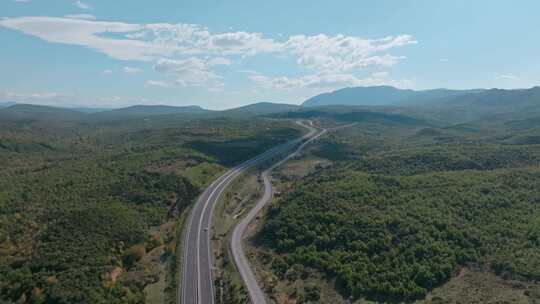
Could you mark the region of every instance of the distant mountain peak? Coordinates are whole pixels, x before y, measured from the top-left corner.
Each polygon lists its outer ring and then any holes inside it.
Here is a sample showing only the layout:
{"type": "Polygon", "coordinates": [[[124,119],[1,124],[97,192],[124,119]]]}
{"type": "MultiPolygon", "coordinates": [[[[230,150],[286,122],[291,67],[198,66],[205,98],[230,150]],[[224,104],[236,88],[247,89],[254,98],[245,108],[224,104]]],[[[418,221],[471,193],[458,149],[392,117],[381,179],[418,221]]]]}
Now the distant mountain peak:
{"type": "Polygon", "coordinates": [[[410,89],[401,89],[391,86],[383,85],[381,86],[357,87],[350,87],[341,89],[331,92],[321,94],[308,99],[303,104],[303,106],[311,107],[313,106],[336,105],[376,106],[396,106],[422,104],[431,101],[443,98],[468,94],[482,90],[458,90],[438,89],[417,91],[410,89]]]}

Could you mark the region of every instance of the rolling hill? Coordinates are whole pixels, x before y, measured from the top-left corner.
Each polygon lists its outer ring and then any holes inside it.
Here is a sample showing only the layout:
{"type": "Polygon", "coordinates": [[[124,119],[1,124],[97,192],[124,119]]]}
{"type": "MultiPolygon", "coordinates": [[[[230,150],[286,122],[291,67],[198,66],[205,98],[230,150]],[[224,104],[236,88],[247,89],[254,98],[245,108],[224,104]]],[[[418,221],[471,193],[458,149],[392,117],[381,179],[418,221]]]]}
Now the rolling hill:
{"type": "Polygon", "coordinates": [[[85,114],[77,111],[64,108],[27,104],[16,104],[0,109],[0,119],[7,121],[30,120],[60,120],[64,121],[73,120],[78,120],[84,118],[85,114]]]}
{"type": "Polygon", "coordinates": [[[459,96],[450,96],[440,100],[439,103],[451,105],[484,106],[490,107],[507,106],[518,106],[522,107],[535,106],[540,106],[540,87],[537,86],[529,89],[515,89],[511,90],[499,89],[493,89],[472,93],[466,94],[459,96]]]}
{"type": "Polygon", "coordinates": [[[345,106],[333,106],[331,107],[324,107],[302,108],[292,111],[270,114],[267,116],[277,118],[300,119],[326,118],[347,123],[379,123],[391,125],[430,125],[427,121],[410,116],[397,113],[387,113],[359,107],[345,106]]]}
{"type": "Polygon", "coordinates": [[[227,110],[221,112],[220,115],[231,116],[249,116],[266,115],[275,113],[292,111],[296,110],[300,108],[300,106],[289,104],[276,103],[268,102],[259,102],[227,110]]]}
{"type": "Polygon", "coordinates": [[[404,111],[409,114],[418,113],[416,114],[424,113],[423,117],[428,117],[454,123],[458,123],[478,121],[489,121],[493,122],[518,119],[525,119],[540,116],[540,87],[534,87],[529,89],[516,89],[512,90],[494,89],[458,96],[443,98],[433,102],[430,106],[419,107],[404,111]]]}
{"type": "Polygon", "coordinates": [[[204,109],[198,106],[177,106],[155,105],[137,105],[105,111],[94,114],[100,116],[108,116],[106,117],[115,116],[121,117],[124,116],[154,116],[158,115],[179,114],[203,114],[212,112],[212,111],[204,109]]]}
{"type": "Polygon", "coordinates": [[[375,117],[372,113],[397,114],[439,124],[449,124],[485,121],[525,119],[540,116],[540,87],[509,90],[499,89],[457,90],[439,89],[419,91],[400,89],[388,86],[378,86],[376,87],[365,87],[347,88],[315,96],[305,101],[302,106],[280,103],[260,102],[222,111],[214,111],[195,106],[137,105],[112,110],[94,109],[71,109],[23,104],[17,104],[2,108],[5,103],[0,103],[0,118],[6,120],[22,120],[26,119],[39,120],[51,119],[61,121],[65,121],[102,119],[106,120],[127,119],[136,119],[169,115],[174,115],[184,119],[199,119],[225,117],[230,118],[248,118],[261,115],[292,118],[309,116],[332,117],[336,119],[349,121],[381,119],[392,121],[400,121],[399,117],[375,117]]]}
{"type": "Polygon", "coordinates": [[[90,120],[103,120],[132,119],[173,115],[179,115],[186,118],[213,118],[220,117],[243,118],[261,115],[265,115],[298,110],[300,106],[295,105],[264,102],[260,102],[245,106],[221,111],[216,111],[204,109],[198,106],[177,106],[155,105],[138,105],[115,109],[102,109],[80,108],[75,109],[25,104],[18,104],[9,106],[4,108],[0,107],[0,119],[9,120],[49,120],[51,119],[60,121],[85,119],[90,120]]]}

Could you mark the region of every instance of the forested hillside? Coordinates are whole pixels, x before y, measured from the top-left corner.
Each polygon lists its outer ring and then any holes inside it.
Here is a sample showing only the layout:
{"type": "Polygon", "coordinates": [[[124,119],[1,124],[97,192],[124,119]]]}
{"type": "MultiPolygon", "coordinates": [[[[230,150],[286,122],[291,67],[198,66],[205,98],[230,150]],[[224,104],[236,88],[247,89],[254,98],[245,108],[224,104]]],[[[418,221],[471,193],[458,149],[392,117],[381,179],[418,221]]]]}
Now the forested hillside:
{"type": "Polygon", "coordinates": [[[261,119],[254,122],[242,120],[220,119],[199,121],[152,115],[152,120],[111,118],[106,121],[70,111],[45,108],[23,106],[18,109],[10,109],[0,121],[0,303],[144,303],[150,297],[160,297],[174,302],[177,241],[187,209],[204,186],[226,168],[292,137],[298,136],[299,132],[292,124],[261,119]]]}
{"type": "Polygon", "coordinates": [[[475,264],[503,278],[527,282],[540,281],[539,233],[540,229],[539,185],[540,181],[540,146],[534,140],[520,140],[525,137],[534,139],[539,129],[529,120],[494,125],[474,124],[443,127],[397,126],[386,123],[362,123],[331,133],[311,150],[311,155],[333,161],[331,168],[317,170],[307,177],[296,181],[283,196],[270,207],[264,224],[256,239],[260,247],[275,254],[269,267],[281,281],[302,274],[294,272],[303,267],[315,269],[327,275],[328,280],[336,280],[337,289],[344,297],[361,298],[385,302],[408,302],[424,298],[431,290],[444,284],[464,267],[475,264]]]}

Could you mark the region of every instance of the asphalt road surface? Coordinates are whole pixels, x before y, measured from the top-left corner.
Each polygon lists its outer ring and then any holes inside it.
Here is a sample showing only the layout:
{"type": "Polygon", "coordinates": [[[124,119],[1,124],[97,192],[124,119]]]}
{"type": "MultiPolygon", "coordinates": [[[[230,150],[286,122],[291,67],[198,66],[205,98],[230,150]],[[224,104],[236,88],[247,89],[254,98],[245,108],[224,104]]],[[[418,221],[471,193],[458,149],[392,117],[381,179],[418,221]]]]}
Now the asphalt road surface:
{"type": "Polygon", "coordinates": [[[263,197],[259,200],[254,208],[239,223],[234,229],[231,241],[231,251],[237,268],[248,291],[252,304],[266,304],[266,298],[255,277],[250,267],[249,262],[243,249],[243,236],[249,224],[257,215],[261,210],[272,198],[273,194],[273,190],[270,178],[271,172],[276,168],[299,153],[307,144],[323,135],[327,131],[324,129],[318,130],[310,126],[306,126],[311,130],[305,137],[309,139],[303,143],[292,153],[263,172],[262,177],[264,184],[264,192],[263,197]]]}
{"type": "Polygon", "coordinates": [[[178,302],[182,304],[214,304],[214,289],[212,277],[212,263],[210,243],[212,215],[215,204],[226,187],[239,175],[248,168],[280,153],[303,141],[308,140],[317,133],[316,129],[310,125],[306,125],[300,122],[296,122],[310,130],[304,137],[294,140],[288,142],[273,148],[256,157],[245,162],[231,169],[214,181],[203,193],[199,198],[190,214],[184,236],[183,256],[181,289],[179,293],[178,302]]]}

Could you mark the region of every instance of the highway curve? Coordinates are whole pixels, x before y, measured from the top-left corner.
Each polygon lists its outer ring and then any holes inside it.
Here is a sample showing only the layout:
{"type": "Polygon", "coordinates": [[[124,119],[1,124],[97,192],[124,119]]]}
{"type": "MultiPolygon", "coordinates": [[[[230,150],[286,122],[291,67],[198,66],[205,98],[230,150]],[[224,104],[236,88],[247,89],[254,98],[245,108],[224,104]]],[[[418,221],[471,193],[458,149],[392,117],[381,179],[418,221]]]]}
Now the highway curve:
{"type": "Polygon", "coordinates": [[[302,125],[310,129],[310,131],[305,138],[310,138],[303,143],[292,153],[263,172],[262,176],[264,184],[264,192],[263,197],[259,200],[254,208],[239,223],[234,229],[231,241],[231,251],[237,268],[248,291],[252,304],[266,304],[265,296],[256,279],[250,267],[249,262],[243,249],[243,245],[242,238],[249,224],[261,210],[272,198],[273,194],[273,190],[270,178],[271,171],[276,168],[299,153],[307,144],[323,135],[326,131],[325,129],[317,130],[311,126],[302,125]]]}
{"type": "MultiPolygon", "coordinates": [[[[184,239],[182,269],[181,289],[178,295],[178,303],[185,304],[214,304],[214,295],[212,275],[212,263],[210,243],[212,214],[215,205],[222,193],[226,188],[234,179],[248,168],[254,165],[272,157],[313,136],[318,131],[311,126],[306,125],[300,122],[296,122],[310,130],[304,137],[287,142],[271,149],[258,156],[243,163],[231,169],[214,181],[203,193],[198,199],[193,209],[190,214],[184,234],[184,239]]],[[[287,159],[293,156],[290,154],[287,159]]]]}

